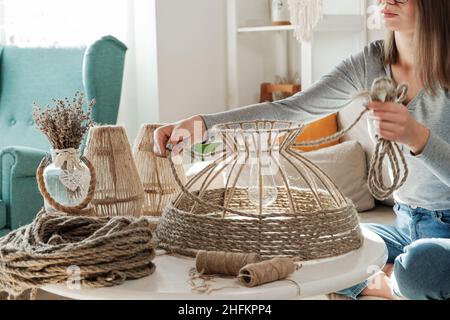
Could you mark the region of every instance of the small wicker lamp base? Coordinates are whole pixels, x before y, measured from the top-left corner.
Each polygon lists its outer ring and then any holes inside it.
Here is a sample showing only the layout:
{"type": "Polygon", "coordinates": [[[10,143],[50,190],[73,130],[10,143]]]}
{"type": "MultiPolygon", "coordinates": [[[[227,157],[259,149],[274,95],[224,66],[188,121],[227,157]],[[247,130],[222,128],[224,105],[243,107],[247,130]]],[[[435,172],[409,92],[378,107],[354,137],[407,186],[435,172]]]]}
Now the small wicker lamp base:
{"type": "MultiPolygon", "coordinates": [[[[178,179],[182,192],[166,207],[156,232],[160,247],[176,253],[193,256],[200,250],[246,253],[258,253],[264,260],[276,257],[291,257],[301,261],[307,261],[335,257],[360,248],[364,242],[356,209],[351,200],[345,198],[328,176],[315,165],[291,147],[302,128],[289,122],[269,121],[262,121],[234,123],[222,125],[217,129],[218,136],[222,138],[224,149],[207,167],[184,184],[178,179]],[[297,173],[293,176],[289,174],[288,165],[297,173]],[[217,179],[222,179],[224,188],[218,187],[217,179]]],[[[177,179],[175,166],[172,161],[172,171],[177,179]]]]}
{"type": "MultiPolygon", "coordinates": [[[[155,131],[163,125],[157,124],[143,124],[140,129],[133,148],[133,153],[136,165],[138,171],[144,188],[145,198],[142,214],[145,216],[160,217],[163,210],[173,197],[173,196],[179,192],[179,188],[173,177],[170,167],[169,160],[155,155],[153,151],[154,145],[154,140],[153,136],[155,131]]],[[[177,166],[178,175],[185,181],[185,174],[182,166],[177,166]]]]}
{"type": "Polygon", "coordinates": [[[94,126],[89,132],[87,145],[85,151],[86,158],[90,160],[94,167],[97,173],[97,182],[95,194],[91,204],[94,207],[97,214],[103,216],[141,216],[144,199],[144,191],[132,154],[130,145],[124,127],[120,126],[94,126]]]}

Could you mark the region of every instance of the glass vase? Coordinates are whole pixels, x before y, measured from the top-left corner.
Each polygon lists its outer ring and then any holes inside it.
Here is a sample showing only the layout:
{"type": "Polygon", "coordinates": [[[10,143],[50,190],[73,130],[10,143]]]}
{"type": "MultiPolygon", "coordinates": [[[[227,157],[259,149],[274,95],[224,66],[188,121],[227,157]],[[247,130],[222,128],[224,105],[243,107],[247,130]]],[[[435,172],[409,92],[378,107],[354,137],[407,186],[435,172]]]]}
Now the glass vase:
{"type": "MultiPolygon", "coordinates": [[[[48,192],[56,202],[64,206],[71,207],[77,206],[83,202],[87,194],[91,178],[89,169],[81,160],[79,151],[76,152],[74,156],[74,161],[76,158],[76,166],[69,170],[67,166],[67,162],[65,162],[59,167],[56,160],[59,154],[61,154],[62,150],[55,150],[51,149],[52,163],[45,168],[43,175],[46,188],[48,192]]],[[[46,199],[45,200],[44,207],[47,212],[52,212],[56,211],[46,199]]]]}

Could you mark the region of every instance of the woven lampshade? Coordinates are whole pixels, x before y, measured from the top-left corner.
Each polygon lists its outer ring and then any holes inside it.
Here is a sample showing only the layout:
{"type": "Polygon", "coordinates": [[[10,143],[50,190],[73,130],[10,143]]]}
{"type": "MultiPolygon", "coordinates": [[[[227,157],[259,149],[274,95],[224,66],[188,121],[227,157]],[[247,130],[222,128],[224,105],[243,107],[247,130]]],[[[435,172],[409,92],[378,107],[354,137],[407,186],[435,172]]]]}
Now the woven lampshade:
{"type": "MultiPolygon", "coordinates": [[[[158,124],[144,124],[141,127],[133,147],[133,153],[138,171],[144,188],[145,198],[143,209],[143,215],[156,217],[160,217],[163,210],[177,192],[179,192],[179,188],[173,176],[168,159],[155,156],[153,151],[154,143],[154,131],[162,125],[158,124]]],[[[185,180],[185,175],[183,167],[177,164],[176,169],[183,182],[185,180]]]]}
{"type": "Polygon", "coordinates": [[[304,127],[289,122],[261,120],[220,125],[216,129],[216,136],[222,140],[223,148],[206,168],[191,178],[184,184],[179,181],[182,190],[166,208],[156,231],[160,247],[170,251],[193,256],[200,250],[251,253],[257,253],[264,259],[283,256],[305,261],[335,257],[359,249],[363,242],[357,211],[352,201],[344,196],[330,178],[318,167],[293,147],[296,138],[304,127]]]}
{"type": "Polygon", "coordinates": [[[98,215],[111,216],[125,215],[140,216],[142,212],[142,208],[144,200],[144,190],[131,152],[131,148],[126,133],[125,128],[121,126],[94,126],[89,132],[87,145],[84,153],[87,159],[91,161],[97,173],[97,181],[95,194],[91,203],[98,215]]]}

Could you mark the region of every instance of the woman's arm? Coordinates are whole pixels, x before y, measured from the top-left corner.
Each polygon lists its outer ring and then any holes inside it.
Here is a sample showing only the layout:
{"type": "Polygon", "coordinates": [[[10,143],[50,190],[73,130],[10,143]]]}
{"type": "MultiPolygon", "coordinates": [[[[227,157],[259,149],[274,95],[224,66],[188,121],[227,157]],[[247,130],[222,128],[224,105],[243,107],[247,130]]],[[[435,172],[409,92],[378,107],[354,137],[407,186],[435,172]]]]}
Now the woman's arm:
{"type": "MultiPolygon", "coordinates": [[[[449,168],[450,158],[450,144],[444,140],[434,132],[430,131],[428,141],[425,146],[423,150],[420,154],[414,156],[419,159],[422,160],[427,168],[437,177],[444,183],[448,186],[450,186],[450,172],[449,168]]],[[[413,156],[414,154],[412,151],[411,153],[413,156]]]]}
{"type": "Polygon", "coordinates": [[[365,68],[364,63],[364,52],[351,57],[343,61],[328,74],[324,76],[316,83],[306,90],[286,99],[275,102],[257,104],[237,109],[215,114],[201,115],[205,123],[207,129],[217,124],[231,122],[241,120],[256,120],[260,119],[273,120],[289,120],[295,122],[308,122],[314,119],[322,117],[329,114],[337,112],[349,102],[355,94],[364,89],[365,68]]]}
{"type": "Polygon", "coordinates": [[[368,68],[378,67],[380,52],[380,43],[374,42],[368,46],[361,52],[343,61],[328,74],[324,76],[316,83],[306,90],[286,99],[271,103],[262,103],[220,113],[195,116],[175,123],[164,126],[155,131],[155,144],[154,148],[155,154],[162,156],[167,155],[167,148],[168,144],[176,154],[183,148],[185,142],[191,144],[206,140],[208,129],[217,124],[245,120],[287,120],[295,122],[308,122],[326,115],[337,112],[347,105],[355,94],[366,89],[368,68]]]}

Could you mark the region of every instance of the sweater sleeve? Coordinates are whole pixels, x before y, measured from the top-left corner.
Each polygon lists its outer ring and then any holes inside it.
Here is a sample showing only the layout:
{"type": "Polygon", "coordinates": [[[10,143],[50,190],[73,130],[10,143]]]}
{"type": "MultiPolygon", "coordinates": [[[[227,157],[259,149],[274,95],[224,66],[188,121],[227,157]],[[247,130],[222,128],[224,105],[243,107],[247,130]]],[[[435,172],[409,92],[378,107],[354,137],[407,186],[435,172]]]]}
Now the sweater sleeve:
{"type": "Polygon", "coordinates": [[[430,131],[430,136],[428,141],[422,153],[415,156],[418,160],[419,158],[429,170],[444,183],[448,186],[450,186],[450,171],[448,165],[450,162],[450,144],[443,139],[432,131],[430,131]]]}
{"type": "Polygon", "coordinates": [[[215,114],[201,115],[208,129],[217,124],[243,120],[245,121],[258,120],[288,120],[297,123],[304,122],[309,122],[315,119],[321,118],[329,114],[335,113],[348,104],[355,94],[365,89],[364,85],[366,75],[365,58],[367,47],[364,51],[343,61],[330,72],[306,90],[286,99],[270,103],[261,103],[215,114]]]}

